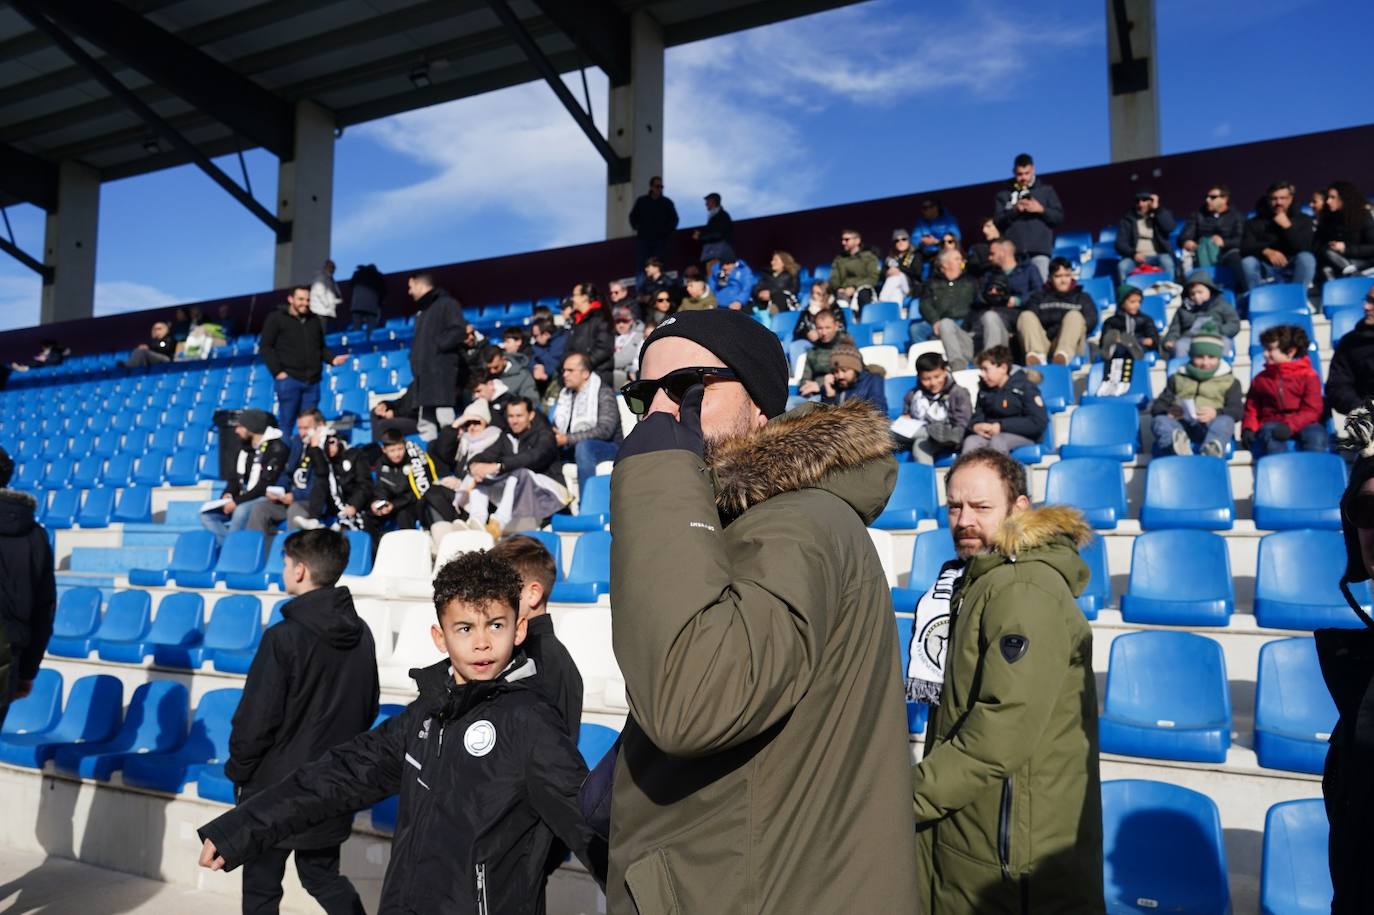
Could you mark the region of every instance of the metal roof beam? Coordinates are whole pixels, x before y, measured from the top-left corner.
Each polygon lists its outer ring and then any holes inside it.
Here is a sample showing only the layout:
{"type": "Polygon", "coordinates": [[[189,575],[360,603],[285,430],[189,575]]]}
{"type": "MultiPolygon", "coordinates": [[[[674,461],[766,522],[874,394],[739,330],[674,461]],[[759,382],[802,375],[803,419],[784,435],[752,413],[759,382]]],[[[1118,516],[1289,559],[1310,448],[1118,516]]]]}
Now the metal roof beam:
{"type": "Polygon", "coordinates": [[[631,80],[630,21],[615,5],[607,0],[534,0],[535,5],[587,55],[591,62],[606,73],[612,86],[626,85],[631,80]]]}
{"type": "Polygon", "coordinates": [[[58,167],[47,160],[32,155],[6,144],[0,143],[0,192],[15,200],[34,204],[49,212],[57,206],[58,167]]]}
{"type": "Polygon", "coordinates": [[[27,253],[4,237],[0,237],[0,252],[6,253],[23,265],[41,276],[45,283],[51,282],[55,274],[54,268],[41,262],[27,253]]]}

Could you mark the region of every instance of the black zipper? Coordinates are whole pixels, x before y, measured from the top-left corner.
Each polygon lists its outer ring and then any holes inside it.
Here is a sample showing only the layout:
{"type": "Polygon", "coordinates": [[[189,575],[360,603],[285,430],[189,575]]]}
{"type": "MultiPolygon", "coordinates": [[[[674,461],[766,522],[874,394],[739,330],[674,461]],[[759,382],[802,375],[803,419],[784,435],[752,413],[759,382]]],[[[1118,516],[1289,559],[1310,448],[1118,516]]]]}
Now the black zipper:
{"type": "Polygon", "coordinates": [[[998,852],[999,862],[1005,879],[1012,879],[1010,860],[1011,854],[1011,822],[1013,807],[1013,777],[1009,776],[1003,783],[998,830],[998,852]]]}

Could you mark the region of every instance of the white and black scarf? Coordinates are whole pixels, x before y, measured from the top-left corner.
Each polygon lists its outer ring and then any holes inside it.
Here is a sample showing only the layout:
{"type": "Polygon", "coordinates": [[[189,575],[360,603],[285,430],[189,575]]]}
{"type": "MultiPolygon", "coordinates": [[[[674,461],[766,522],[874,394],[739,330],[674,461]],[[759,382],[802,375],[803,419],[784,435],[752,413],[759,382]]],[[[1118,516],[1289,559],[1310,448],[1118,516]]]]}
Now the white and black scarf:
{"type": "Polygon", "coordinates": [[[908,701],[939,705],[951,625],[951,599],[967,566],[963,560],[955,559],[942,566],[933,585],[921,598],[917,606],[906,679],[906,697],[908,701]]]}

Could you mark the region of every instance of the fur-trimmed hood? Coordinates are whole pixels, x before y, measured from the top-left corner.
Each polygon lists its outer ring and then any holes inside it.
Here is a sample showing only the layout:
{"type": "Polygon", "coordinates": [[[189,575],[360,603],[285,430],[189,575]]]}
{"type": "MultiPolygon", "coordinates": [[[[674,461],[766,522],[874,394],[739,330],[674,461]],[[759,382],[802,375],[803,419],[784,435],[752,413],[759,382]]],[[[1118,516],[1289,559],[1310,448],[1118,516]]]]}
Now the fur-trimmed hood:
{"type": "Polygon", "coordinates": [[[0,489],[0,536],[21,536],[26,534],[35,526],[36,499],[27,493],[10,489],[0,489]]]}
{"type": "Polygon", "coordinates": [[[1079,555],[1079,550],[1092,540],[1092,528],[1077,509],[1061,505],[1045,505],[1009,515],[995,534],[992,552],[974,558],[966,575],[965,585],[1006,563],[1042,562],[1054,568],[1065,581],[1075,597],[1082,593],[1090,580],[1090,571],[1079,555]]]}
{"type": "Polygon", "coordinates": [[[751,435],[710,448],[707,457],[715,482],[717,507],[725,517],[738,517],[752,506],[783,493],[810,488],[825,489],[845,500],[868,524],[883,511],[895,484],[896,470],[888,419],[865,400],[854,400],[837,407],[808,404],[780,416],[751,435]]]}

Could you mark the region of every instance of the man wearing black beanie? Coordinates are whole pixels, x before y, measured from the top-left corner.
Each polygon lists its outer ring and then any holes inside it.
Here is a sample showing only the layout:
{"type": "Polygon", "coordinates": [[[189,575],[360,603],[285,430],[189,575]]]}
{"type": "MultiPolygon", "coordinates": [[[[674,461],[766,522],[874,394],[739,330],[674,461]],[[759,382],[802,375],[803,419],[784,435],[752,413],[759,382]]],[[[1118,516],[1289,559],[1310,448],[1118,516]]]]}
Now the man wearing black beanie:
{"type": "Polygon", "coordinates": [[[677,910],[748,912],[918,911],[915,837],[904,705],[890,593],[866,526],[883,510],[897,477],[886,419],[864,400],[833,408],[811,404],[786,414],[788,368],[778,337],[746,315],[724,309],[676,314],[657,328],[641,350],[639,380],[622,389],[628,406],[643,417],[622,445],[612,479],[612,635],[631,710],[614,765],[608,913],[622,915],[662,907],[669,893],[677,910]]]}

